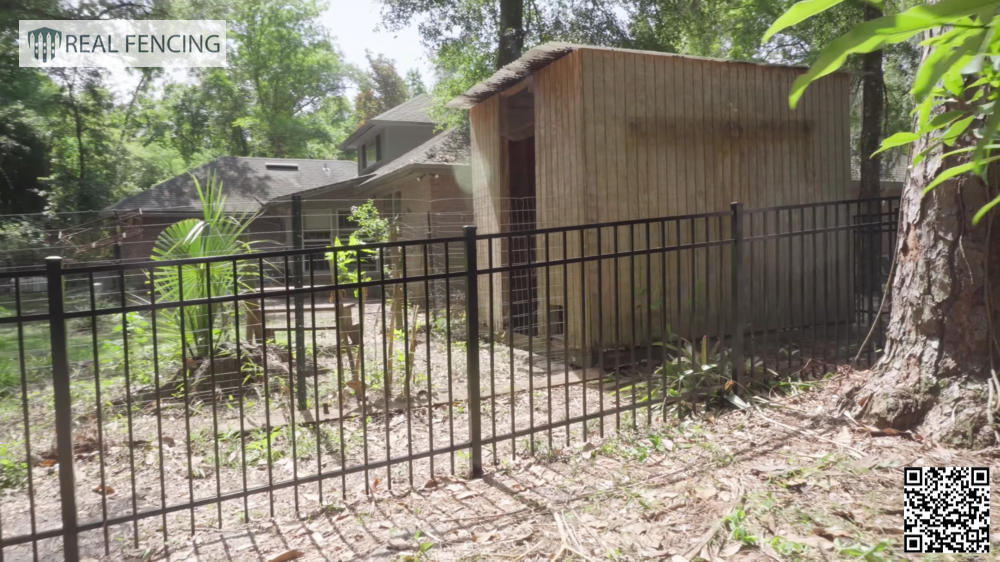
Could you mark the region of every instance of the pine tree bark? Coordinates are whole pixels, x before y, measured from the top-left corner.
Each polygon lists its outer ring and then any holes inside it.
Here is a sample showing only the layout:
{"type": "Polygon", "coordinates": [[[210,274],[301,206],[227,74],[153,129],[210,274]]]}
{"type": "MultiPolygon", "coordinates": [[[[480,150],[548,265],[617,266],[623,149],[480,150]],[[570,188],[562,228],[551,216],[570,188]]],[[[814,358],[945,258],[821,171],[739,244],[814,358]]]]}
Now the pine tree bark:
{"type": "Polygon", "coordinates": [[[515,60],[520,56],[523,49],[524,34],[523,19],[523,0],[499,0],[499,38],[496,65],[498,69],[515,60]]]}
{"type": "MultiPolygon", "coordinates": [[[[881,142],[882,124],[884,109],[884,83],[882,59],[883,51],[879,50],[862,55],[862,116],[860,138],[860,198],[877,198],[880,193],[880,176],[881,154],[872,154],[878,150],[881,142]]],[[[876,19],[883,15],[882,8],[865,2],[864,9],[864,17],[866,21],[876,19]]]]}
{"type": "MultiPolygon", "coordinates": [[[[973,227],[971,217],[998,187],[985,185],[979,178],[966,176],[944,183],[925,196],[922,189],[943,170],[956,163],[942,159],[938,149],[912,168],[901,198],[896,270],[891,289],[891,316],[884,353],[862,385],[848,394],[859,415],[876,427],[912,430],[945,444],[982,448],[999,443],[998,427],[992,413],[999,399],[993,370],[998,361],[996,329],[1000,324],[996,303],[1000,303],[1000,225],[991,225],[988,219],[973,227]]],[[[913,148],[915,153],[925,149],[928,143],[921,139],[913,148]]]]}

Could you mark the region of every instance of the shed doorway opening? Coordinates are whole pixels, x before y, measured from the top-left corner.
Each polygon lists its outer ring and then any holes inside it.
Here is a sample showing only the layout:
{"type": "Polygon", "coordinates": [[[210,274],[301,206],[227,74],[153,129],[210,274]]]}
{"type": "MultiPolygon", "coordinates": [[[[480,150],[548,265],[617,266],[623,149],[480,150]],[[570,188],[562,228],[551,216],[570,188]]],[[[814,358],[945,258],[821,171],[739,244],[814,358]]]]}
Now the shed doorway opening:
{"type": "MultiPolygon", "coordinates": [[[[511,266],[527,265],[537,261],[535,236],[515,236],[521,232],[529,232],[537,229],[536,212],[535,145],[534,100],[530,80],[514,93],[504,98],[503,111],[505,131],[509,185],[509,208],[508,227],[513,236],[510,243],[509,260],[511,266]]],[[[510,308],[512,330],[527,335],[538,335],[538,298],[537,275],[535,268],[512,269],[510,276],[510,308]]]]}

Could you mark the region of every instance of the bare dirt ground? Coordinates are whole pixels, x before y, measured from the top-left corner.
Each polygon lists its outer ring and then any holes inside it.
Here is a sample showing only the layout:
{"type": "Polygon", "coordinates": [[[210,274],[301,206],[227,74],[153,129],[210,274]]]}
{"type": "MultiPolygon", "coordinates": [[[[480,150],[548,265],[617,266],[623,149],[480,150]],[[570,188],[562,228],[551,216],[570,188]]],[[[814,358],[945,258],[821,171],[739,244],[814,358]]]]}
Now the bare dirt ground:
{"type": "MultiPolygon", "coordinates": [[[[248,521],[305,516],[339,498],[364,498],[366,491],[397,490],[420,486],[433,476],[467,473],[470,458],[464,449],[444,453],[444,448],[469,441],[465,346],[455,337],[449,347],[442,327],[416,331],[412,366],[413,384],[409,404],[402,392],[402,361],[397,360],[394,390],[386,416],[384,386],[380,385],[389,351],[383,352],[379,308],[369,307],[365,328],[368,401],[363,401],[345,384],[350,374],[337,378],[336,340],[330,332],[321,334],[308,364],[308,411],[296,409],[288,392],[289,358],[280,345],[269,345],[269,393],[259,377],[239,393],[189,390],[188,400],[180,389],[156,394],[154,386],[133,383],[131,395],[103,369],[102,421],[98,423],[91,370],[82,365],[74,379],[74,462],[78,521],[85,523],[204,499],[394,458],[394,465],[322,480],[322,488],[313,483],[228,501],[141,519],[137,524],[115,524],[108,527],[108,559],[119,559],[137,536],[139,545],[155,544],[166,525],[169,540],[188,538],[189,530],[222,526],[228,529],[248,521]],[[409,462],[398,462],[400,455],[426,453],[432,449],[441,453],[409,462]],[[319,365],[317,372],[310,369],[313,357],[319,365]]],[[[483,436],[518,434],[484,450],[486,460],[512,458],[511,450],[550,451],[554,445],[583,441],[584,423],[525,435],[528,428],[594,412],[602,406],[631,405],[634,396],[617,394],[595,369],[577,370],[545,357],[501,344],[480,343],[483,436]]],[[[41,385],[28,396],[27,415],[31,432],[31,480],[0,490],[0,530],[5,538],[60,526],[59,478],[48,386],[41,385]]],[[[588,434],[632,423],[634,415],[624,413],[587,421],[588,434]]],[[[22,410],[19,401],[0,415],[0,425],[13,437],[20,435],[22,410]]],[[[103,531],[84,532],[80,539],[82,553],[89,555],[105,552],[103,531]]],[[[42,559],[59,559],[59,540],[42,540],[37,551],[42,559]]],[[[4,554],[14,559],[33,556],[29,544],[6,548],[4,554]]],[[[163,380],[171,376],[171,369],[161,366],[163,380]]]]}
{"type": "MultiPolygon", "coordinates": [[[[282,517],[220,530],[199,527],[193,538],[172,537],[169,549],[151,539],[136,549],[124,545],[107,559],[218,560],[482,559],[487,560],[651,559],[684,560],[914,560],[902,552],[903,472],[905,466],[991,466],[1000,458],[1000,450],[962,451],[948,449],[912,434],[884,435],[837,415],[840,395],[864,374],[843,374],[791,396],[770,396],[743,410],[730,410],[683,422],[657,420],[647,429],[579,447],[552,450],[544,455],[509,457],[487,468],[485,478],[472,480],[442,475],[419,484],[413,490],[376,488],[370,496],[345,502],[335,501],[300,518],[282,517]]],[[[993,470],[991,505],[994,513],[1000,503],[1000,474],[993,470]]],[[[1000,548],[998,519],[992,519],[992,550],[1000,548]]],[[[946,556],[919,556],[923,560],[959,559],[946,556]]],[[[965,560],[987,560],[986,555],[961,557],[965,560]]]]}

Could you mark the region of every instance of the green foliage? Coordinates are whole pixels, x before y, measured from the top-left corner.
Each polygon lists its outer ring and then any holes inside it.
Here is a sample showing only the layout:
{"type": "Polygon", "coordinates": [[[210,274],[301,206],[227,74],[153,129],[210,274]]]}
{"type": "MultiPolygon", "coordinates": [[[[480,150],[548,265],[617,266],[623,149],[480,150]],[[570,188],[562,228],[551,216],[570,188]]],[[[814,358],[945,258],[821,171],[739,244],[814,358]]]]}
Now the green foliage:
{"type": "MultiPolygon", "coordinates": [[[[408,84],[398,73],[392,60],[382,55],[374,56],[370,53],[365,53],[370,67],[367,73],[361,75],[359,82],[359,91],[355,98],[355,113],[354,118],[355,124],[359,126],[381,113],[406,101],[412,95],[408,84]]],[[[407,79],[412,78],[408,74],[407,79]]]]}
{"type": "Polygon", "coordinates": [[[779,31],[795,25],[840,3],[844,0],[804,0],[794,5],[773,23],[764,34],[763,41],[765,42],[772,37],[779,31]]]}
{"type": "MultiPolygon", "coordinates": [[[[390,220],[381,217],[373,201],[369,200],[360,205],[353,206],[349,219],[359,227],[350,234],[346,246],[337,236],[333,242],[333,249],[325,254],[325,259],[329,262],[331,271],[336,272],[338,284],[353,284],[372,280],[363,267],[371,261],[378,251],[363,247],[367,242],[383,242],[389,239],[390,220]]],[[[359,293],[356,288],[354,294],[356,298],[359,293]]]]}
{"type": "MultiPolygon", "coordinates": [[[[337,146],[351,129],[350,104],[343,94],[349,70],[318,20],[324,7],[314,0],[223,2],[113,2],[108,0],[62,3],[51,0],[24,0],[0,11],[0,148],[0,214],[96,210],[221,155],[250,155],[328,158],[341,156],[337,146]],[[228,19],[230,67],[194,70],[180,79],[159,69],[129,69],[127,73],[134,86],[122,80],[122,74],[82,68],[20,69],[16,56],[18,19],[191,19],[228,19]]],[[[70,215],[66,222],[83,221],[79,216],[70,215]]]]}
{"type": "MultiPolygon", "coordinates": [[[[246,214],[232,216],[226,214],[222,183],[214,176],[209,175],[204,190],[197,178],[193,178],[202,206],[203,217],[182,220],[166,228],[157,238],[151,259],[157,261],[241,254],[251,252],[254,245],[261,241],[245,241],[241,237],[256,215],[246,214]]],[[[158,301],[179,302],[230,294],[236,290],[249,289],[248,281],[258,272],[252,260],[238,260],[235,268],[228,262],[156,267],[152,275],[152,282],[158,301]]],[[[232,336],[233,303],[217,303],[213,305],[206,304],[184,305],[182,314],[175,308],[168,309],[166,318],[169,328],[176,330],[178,338],[183,327],[185,348],[190,358],[207,358],[221,349],[232,336]]]]}
{"type": "Polygon", "coordinates": [[[28,474],[28,466],[24,459],[24,451],[22,442],[12,442],[0,443],[0,490],[11,488],[18,488],[26,482],[28,474]]]}
{"type": "Polygon", "coordinates": [[[774,536],[768,541],[772,548],[778,553],[786,557],[793,559],[797,559],[807,550],[807,545],[794,541],[792,541],[780,536],[774,536]]]}
{"type": "Polygon", "coordinates": [[[364,204],[352,206],[349,220],[358,225],[356,232],[363,239],[370,242],[384,242],[388,241],[391,227],[391,223],[390,219],[381,217],[379,212],[373,200],[369,199],[364,204]]]}
{"type": "MultiPolygon", "coordinates": [[[[102,340],[101,349],[101,358],[106,366],[123,373],[126,361],[132,380],[144,384],[150,384],[153,371],[152,348],[152,338],[153,334],[150,321],[139,311],[126,312],[124,323],[115,323],[112,329],[114,337],[102,340]],[[127,337],[128,357],[125,353],[127,337]]],[[[176,339],[167,337],[158,341],[159,349],[163,355],[173,355],[173,351],[178,350],[176,339]],[[172,349],[167,350],[164,345],[172,349]]]]}
{"type": "Polygon", "coordinates": [[[755,546],[759,543],[759,538],[752,534],[746,527],[747,514],[741,504],[731,513],[724,518],[725,524],[730,533],[732,539],[750,546],[755,546]]]}
{"type": "Polygon", "coordinates": [[[843,556],[852,559],[860,559],[869,562],[881,562],[888,559],[885,552],[888,548],[890,543],[886,541],[881,541],[873,546],[869,546],[859,543],[849,544],[840,548],[839,553],[843,556]]]}
{"type": "MultiPolygon", "coordinates": [[[[336,283],[341,284],[353,284],[370,281],[371,277],[365,272],[363,267],[366,257],[371,258],[377,251],[363,247],[365,243],[352,232],[346,245],[342,243],[339,237],[334,238],[333,250],[325,253],[325,259],[329,262],[331,271],[336,273],[336,283]]],[[[354,297],[359,297],[359,290],[354,288],[354,297]]]]}
{"type": "Polygon", "coordinates": [[[410,69],[405,76],[406,83],[410,96],[416,96],[427,92],[427,89],[419,72],[415,69],[410,69]]]}
{"type": "Polygon", "coordinates": [[[0,222],[0,248],[3,248],[3,252],[0,256],[0,265],[7,266],[29,264],[36,264],[52,253],[48,238],[42,225],[39,221],[14,218],[0,222]]]}
{"type": "MultiPolygon", "coordinates": [[[[932,151],[960,147],[944,154],[962,157],[925,187],[925,193],[951,178],[967,173],[974,173],[986,179],[987,166],[1000,158],[997,141],[1000,136],[1000,112],[995,111],[1000,82],[1000,37],[996,32],[1000,19],[1000,2],[993,0],[943,0],[929,5],[917,5],[899,13],[857,24],[823,49],[809,70],[794,82],[789,98],[793,109],[810,83],[841,68],[852,54],[867,53],[890,45],[906,43],[930,32],[937,32],[920,42],[929,52],[917,70],[910,93],[916,103],[917,124],[915,133],[894,135],[886,139],[882,149],[905,145],[922,137],[928,138],[927,146],[913,157],[918,163],[932,151]]],[[[802,1],[794,7],[794,18],[787,15],[775,22],[765,38],[841,2],[802,1]]],[[[991,209],[1000,204],[999,195],[974,214],[973,222],[978,223],[991,209]]]]}
{"type": "MultiPolygon", "coordinates": [[[[465,112],[446,109],[445,104],[477,82],[489,76],[495,70],[499,37],[499,2],[492,0],[470,0],[456,3],[425,0],[381,0],[383,25],[389,29],[398,30],[417,21],[422,42],[429,51],[438,73],[438,82],[432,89],[434,101],[430,115],[444,128],[465,126],[465,112]]],[[[620,4],[579,0],[562,0],[548,3],[522,2],[524,48],[550,41],[559,40],[593,44],[623,46],[626,42],[626,34],[619,13],[620,4]]]]}
{"type": "MultiPolygon", "coordinates": [[[[717,343],[710,345],[707,337],[703,337],[699,342],[690,342],[680,337],[670,337],[663,344],[669,356],[666,362],[654,372],[652,387],[646,382],[635,383],[634,390],[638,396],[662,402],[664,412],[673,407],[678,417],[682,418],[695,412],[698,405],[719,397],[737,399],[730,394],[736,390],[729,350],[717,343]]],[[[633,385],[621,388],[622,393],[629,393],[633,391],[633,385]]]]}
{"type": "Polygon", "coordinates": [[[273,428],[269,434],[263,430],[256,430],[252,432],[246,444],[247,464],[251,465],[260,463],[275,462],[284,456],[283,452],[277,445],[278,440],[283,434],[283,428],[273,428]],[[267,454],[270,448],[270,456],[267,454]]]}
{"type": "Polygon", "coordinates": [[[249,131],[252,154],[280,157],[301,155],[309,140],[324,137],[326,132],[304,117],[322,105],[324,98],[342,96],[346,69],[340,54],[334,49],[326,32],[317,22],[322,9],[316,0],[262,0],[258,2],[241,2],[233,5],[228,33],[236,43],[229,76],[236,92],[249,97],[246,114],[235,121],[249,131]]]}

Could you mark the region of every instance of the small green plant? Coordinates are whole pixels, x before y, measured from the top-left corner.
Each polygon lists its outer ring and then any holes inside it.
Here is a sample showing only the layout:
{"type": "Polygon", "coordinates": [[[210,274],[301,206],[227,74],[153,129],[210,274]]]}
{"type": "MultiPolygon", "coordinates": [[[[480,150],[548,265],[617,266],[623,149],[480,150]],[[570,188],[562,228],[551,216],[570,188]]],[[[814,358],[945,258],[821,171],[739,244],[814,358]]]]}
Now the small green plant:
{"type": "Polygon", "coordinates": [[[733,370],[728,350],[721,347],[720,342],[710,345],[707,335],[696,343],[677,337],[666,338],[662,344],[670,357],[655,371],[652,384],[646,381],[623,387],[622,394],[635,392],[638,397],[661,402],[664,418],[672,407],[679,419],[695,413],[698,405],[732,394],[737,390],[733,375],[733,370]]]}
{"type": "Polygon", "coordinates": [[[775,551],[784,556],[795,559],[805,552],[807,546],[802,543],[791,541],[780,536],[775,536],[768,542],[775,551]]]}
{"type": "Polygon", "coordinates": [[[255,430],[247,437],[246,448],[247,465],[255,465],[261,463],[272,463],[282,458],[285,454],[277,445],[279,438],[283,433],[283,428],[278,427],[271,430],[270,434],[265,430],[255,430]],[[270,459],[268,456],[268,447],[270,447],[270,459]]]}
{"type": "Polygon", "coordinates": [[[842,556],[864,560],[867,562],[882,562],[888,558],[883,554],[890,545],[889,541],[881,541],[873,546],[868,546],[861,543],[855,543],[845,546],[840,546],[838,543],[839,552],[842,556]]]}
{"type": "MultiPolygon", "coordinates": [[[[371,277],[364,270],[364,263],[374,255],[377,251],[363,247],[364,243],[356,234],[352,233],[349,237],[346,246],[337,236],[333,241],[333,249],[325,254],[325,259],[329,262],[331,271],[336,272],[336,283],[341,284],[355,284],[370,281],[371,277]]],[[[356,287],[353,292],[354,296],[358,297],[359,291],[356,287]]]]}
{"type": "Polygon", "coordinates": [[[23,444],[19,442],[10,442],[8,443],[0,443],[0,489],[17,488],[24,484],[27,479],[28,473],[28,464],[23,460],[23,444]]]}
{"type": "Polygon", "coordinates": [[[454,344],[462,344],[464,349],[465,340],[457,340],[456,338],[465,337],[466,324],[466,320],[464,312],[453,311],[449,320],[449,316],[442,312],[434,312],[431,319],[431,330],[433,334],[441,338],[447,338],[449,334],[449,327],[451,337],[454,344]]]}
{"type": "Polygon", "coordinates": [[[745,526],[747,515],[742,505],[736,508],[733,512],[724,518],[724,523],[731,534],[731,538],[744,544],[750,546],[757,546],[759,539],[750,532],[745,526]]]}

